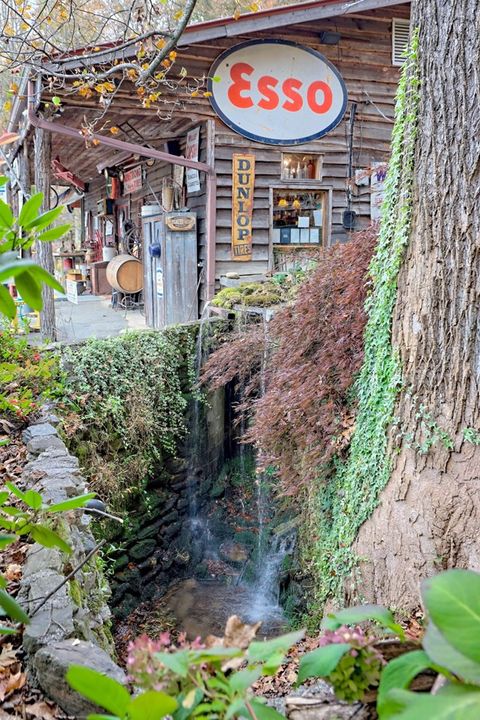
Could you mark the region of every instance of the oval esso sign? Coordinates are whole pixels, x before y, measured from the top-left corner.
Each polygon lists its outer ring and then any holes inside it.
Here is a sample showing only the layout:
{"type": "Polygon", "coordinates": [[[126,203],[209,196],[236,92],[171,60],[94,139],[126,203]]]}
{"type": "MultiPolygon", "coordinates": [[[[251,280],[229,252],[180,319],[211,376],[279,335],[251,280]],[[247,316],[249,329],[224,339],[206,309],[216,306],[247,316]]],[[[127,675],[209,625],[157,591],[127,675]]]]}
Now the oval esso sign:
{"type": "Polygon", "coordinates": [[[253,140],[269,144],[292,145],[303,143],[323,136],[335,127],[343,117],[347,102],[347,91],[343,80],[337,69],[317,51],[288,41],[260,40],[242,43],[224,52],[213,64],[210,73],[208,87],[213,108],[225,124],[242,135],[253,140]]]}

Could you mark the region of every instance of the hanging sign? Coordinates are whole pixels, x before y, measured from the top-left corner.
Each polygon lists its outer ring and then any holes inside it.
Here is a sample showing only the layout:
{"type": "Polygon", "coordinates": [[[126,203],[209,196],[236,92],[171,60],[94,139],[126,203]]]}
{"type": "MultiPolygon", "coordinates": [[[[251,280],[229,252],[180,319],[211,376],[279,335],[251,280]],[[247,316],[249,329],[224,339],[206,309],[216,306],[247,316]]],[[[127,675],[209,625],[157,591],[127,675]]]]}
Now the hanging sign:
{"type": "Polygon", "coordinates": [[[136,192],[142,189],[142,166],[140,165],[125,172],[123,180],[124,195],[131,194],[136,192]]]}
{"type": "Polygon", "coordinates": [[[247,138],[268,144],[279,145],[296,145],[321,137],[338,125],[344,114],[347,102],[347,91],[340,73],[327,59],[315,50],[293,42],[278,40],[255,40],[239,44],[221,54],[210,68],[208,86],[212,107],[226,125],[247,138]]]}
{"type": "MultiPolygon", "coordinates": [[[[185,157],[190,160],[198,161],[199,155],[200,128],[197,127],[187,133],[186,150],[185,157]]],[[[191,168],[186,168],[186,176],[187,192],[192,193],[200,191],[200,178],[198,170],[191,168]]]]}
{"type": "Polygon", "coordinates": [[[237,261],[250,261],[252,257],[252,222],[255,174],[255,156],[251,154],[238,154],[234,153],[232,161],[232,260],[237,261]]]}

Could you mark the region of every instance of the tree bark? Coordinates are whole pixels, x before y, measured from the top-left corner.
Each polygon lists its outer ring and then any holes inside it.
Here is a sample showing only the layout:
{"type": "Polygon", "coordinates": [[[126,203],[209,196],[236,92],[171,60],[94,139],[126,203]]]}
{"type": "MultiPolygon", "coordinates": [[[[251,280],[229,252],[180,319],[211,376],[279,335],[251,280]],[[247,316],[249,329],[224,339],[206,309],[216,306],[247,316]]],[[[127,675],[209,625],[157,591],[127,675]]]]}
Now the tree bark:
{"type": "MultiPolygon", "coordinates": [[[[37,192],[42,192],[44,196],[42,207],[43,212],[50,210],[50,173],[51,151],[51,135],[42,129],[36,128],[34,141],[35,173],[35,184],[37,192]]],[[[42,285],[43,308],[40,314],[41,335],[44,340],[56,340],[54,296],[53,289],[46,285],[42,285]]],[[[37,262],[52,275],[54,271],[53,249],[51,243],[36,242],[35,247],[37,262]]]]}
{"type": "Polygon", "coordinates": [[[419,605],[419,582],[425,577],[454,566],[480,569],[480,446],[470,428],[480,432],[480,84],[480,5],[477,0],[414,0],[412,26],[419,26],[420,107],[414,178],[412,234],[399,279],[397,303],[393,320],[393,343],[399,350],[403,372],[403,386],[397,410],[398,424],[391,432],[390,449],[396,465],[376,511],[360,530],[354,550],[362,559],[358,593],[368,600],[409,608],[419,605]]]}

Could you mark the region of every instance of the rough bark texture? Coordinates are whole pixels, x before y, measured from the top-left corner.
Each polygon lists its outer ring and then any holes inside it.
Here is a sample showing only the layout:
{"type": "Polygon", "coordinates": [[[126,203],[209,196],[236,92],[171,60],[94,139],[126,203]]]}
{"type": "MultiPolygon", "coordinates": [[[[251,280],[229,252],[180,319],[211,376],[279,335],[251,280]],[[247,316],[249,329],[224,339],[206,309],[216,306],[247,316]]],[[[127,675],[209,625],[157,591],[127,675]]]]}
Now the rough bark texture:
{"type": "Polygon", "coordinates": [[[399,425],[392,429],[390,441],[392,456],[397,458],[389,484],[382,494],[379,507],[361,529],[354,549],[363,559],[358,593],[369,600],[410,608],[419,605],[419,582],[428,575],[453,566],[480,569],[480,446],[463,438],[466,428],[480,429],[479,383],[480,379],[480,87],[480,6],[477,0],[415,0],[413,22],[419,27],[420,113],[415,165],[412,234],[400,277],[397,303],[393,324],[393,341],[400,351],[404,384],[397,411],[399,425]]]}
{"type": "MultiPolygon", "coordinates": [[[[35,133],[35,184],[37,192],[41,192],[45,195],[41,211],[48,211],[50,203],[50,171],[51,149],[51,135],[42,129],[36,128],[35,133]]],[[[53,289],[46,285],[42,286],[43,309],[40,313],[41,334],[44,340],[56,340],[54,296],[53,289]]],[[[52,275],[54,271],[53,251],[51,243],[36,242],[35,249],[37,262],[52,275]]]]}

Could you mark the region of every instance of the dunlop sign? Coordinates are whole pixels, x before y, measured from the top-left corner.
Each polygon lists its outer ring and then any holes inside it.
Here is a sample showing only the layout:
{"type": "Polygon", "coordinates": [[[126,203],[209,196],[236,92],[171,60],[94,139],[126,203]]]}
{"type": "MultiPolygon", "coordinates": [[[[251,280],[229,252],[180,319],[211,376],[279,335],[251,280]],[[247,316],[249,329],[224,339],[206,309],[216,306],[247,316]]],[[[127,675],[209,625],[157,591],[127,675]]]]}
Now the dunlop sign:
{"type": "Polygon", "coordinates": [[[252,257],[252,223],[255,169],[255,156],[251,154],[233,154],[232,165],[233,180],[232,185],[232,257],[233,261],[250,261],[252,257]]]}
{"type": "Polygon", "coordinates": [[[314,49],[291,42],[279,40],[255,40],[239,44],[221,54],[210,68],[208,85],[211,103],[215,111],[225,124],[240,134],[255,141],[275,145],[293,145],[307,142],[325,135],[341,121],[347,105],[347,93],[343,79],[335,66],[314,49]]]}

